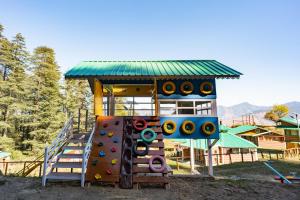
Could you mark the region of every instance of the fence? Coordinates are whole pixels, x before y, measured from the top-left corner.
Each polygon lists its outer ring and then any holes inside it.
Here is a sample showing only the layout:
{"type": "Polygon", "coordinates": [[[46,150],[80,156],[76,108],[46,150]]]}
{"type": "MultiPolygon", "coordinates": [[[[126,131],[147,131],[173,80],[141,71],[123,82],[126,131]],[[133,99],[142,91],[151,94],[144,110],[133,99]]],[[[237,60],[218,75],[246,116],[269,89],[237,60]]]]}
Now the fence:
{"type": "MultiPolygon", "coordinates": [[[[22,168],[25,172],[24,168],[25,170],[26,165],[30,163],[34,163],[38,162],[43,163],[43,161],[2,161],[4,162],[0,162],[0,171],[1,171],[3,175],[7,176],[8,175],[13,175],[20,171],[22,168]]],[[[42,173],[42,169],[43,165],[42,163],[37,169],[33,170],[30,174],[32,176],[36,176],[41,177],[42,173]]]]}

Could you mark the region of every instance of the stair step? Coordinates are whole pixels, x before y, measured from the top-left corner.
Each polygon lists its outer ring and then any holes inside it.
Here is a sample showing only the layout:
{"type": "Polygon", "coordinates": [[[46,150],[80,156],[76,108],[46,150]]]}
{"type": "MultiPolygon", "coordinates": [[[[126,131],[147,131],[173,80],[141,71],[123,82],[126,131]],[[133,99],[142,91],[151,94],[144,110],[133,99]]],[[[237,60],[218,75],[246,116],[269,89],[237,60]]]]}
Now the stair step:
{"type": "Polygon", "coordinates": [[[81,180],[81,173],[74,173],[58,172],[52,172],[47,175],[47,179],[62,180],[81,180]]]}
{"type": "Polygon", "coordinates": [[[80,143],[86,143],[87,141],[87,139],[71,139],[70,138],[69,143],[75,143],[73,144],[80,143]]]}
{"type": "Polygon", "coordinates": [[[85,146],[65,146],[64,145],[63,150],[84,150],[85,146]]]}
{"type": "Polygon", "coordinates": [[[82,158],[83,154],[61,154],[60,153],[59,158],[68,158],[73,159],[71,158],[77,159],[78,158],[82,158]]]}
{"type": "Polygon", "coordinates": [[[53,164],[52,168],[82,168],[82,163],[80,162],[58,162],[54,164],[53,164]]]}

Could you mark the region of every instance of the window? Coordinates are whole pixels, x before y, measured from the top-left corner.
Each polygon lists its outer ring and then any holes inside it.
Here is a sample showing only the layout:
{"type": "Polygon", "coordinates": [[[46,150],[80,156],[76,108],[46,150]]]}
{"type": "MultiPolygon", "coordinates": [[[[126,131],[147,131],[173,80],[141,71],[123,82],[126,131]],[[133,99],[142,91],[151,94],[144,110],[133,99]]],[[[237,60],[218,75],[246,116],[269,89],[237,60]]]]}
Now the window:
{"type": "Polygon", "coordinates": [[[214,116],[216,112],[215,111],[215,107],[214,100],[160,100],[159,104],[160,114],[161,116],[172,115],[190,115],[209,116],[214,116]],[[213,104],[214,106],[214,111],[213,108],[213,104]]]}
{"type": "Polygon", "coordinates": [[[151,97],[115,97],[115,116],[150,116],[154,115],[155,106],[151,97]]]}

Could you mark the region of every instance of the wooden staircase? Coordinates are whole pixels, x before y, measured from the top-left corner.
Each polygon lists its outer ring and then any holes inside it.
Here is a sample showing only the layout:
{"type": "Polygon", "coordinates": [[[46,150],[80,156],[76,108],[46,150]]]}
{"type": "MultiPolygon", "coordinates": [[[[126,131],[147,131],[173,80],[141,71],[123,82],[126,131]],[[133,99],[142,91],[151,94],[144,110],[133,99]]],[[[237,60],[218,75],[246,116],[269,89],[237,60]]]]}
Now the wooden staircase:
{"type": "Polygon", "coordinates": [[[45,148],[44,159],[44,165],[42,185],[45,186],[47,181],[52,180],[52,181],[59,180],[70,180],[81,181],[81,186],[84,186],[85,178],[86,166],[90,151],[91,145],[91,139],[94,133],[94,129],[90,132],[85,132],[78,134],[73,134],[73,122],[71,118],[71,121],[67,122],[65,126],[50,146],[45,148]]]}

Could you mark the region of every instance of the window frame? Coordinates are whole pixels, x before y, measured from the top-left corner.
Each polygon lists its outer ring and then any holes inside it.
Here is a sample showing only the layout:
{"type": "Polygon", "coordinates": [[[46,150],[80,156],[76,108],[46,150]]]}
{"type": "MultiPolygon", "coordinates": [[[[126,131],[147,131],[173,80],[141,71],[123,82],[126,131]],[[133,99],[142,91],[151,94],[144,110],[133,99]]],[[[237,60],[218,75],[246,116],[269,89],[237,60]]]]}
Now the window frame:
{"type": "Polygon", "coordinates": [[[189,116],[208,117],[217,117],[217,111],[216,100],[214,99],[159,99],[158,102],[158,112],[160,116],[170,116],[167,114],[161,114],[161,110],[174,110],[175,112],[175,113],[171,115],[180,116],[189,116]],[[197,111],[196,102],[206,102],[211,104],[210,109],[209,108],[205,109],[201,109],[204,110],[211,111],[211,113],[206,115],[197,115],[197,111]],[[178,102],[186,102],[193,102],[193,107],[182,107],[178,106],[178,102]],[[178,110],[182,110],[183,109],[193,109],[193,113],[195,114],[179,114],[178,110]],[[175,107],[161,107],[161,102],[173,102],[175,103],[175,107]]]}

